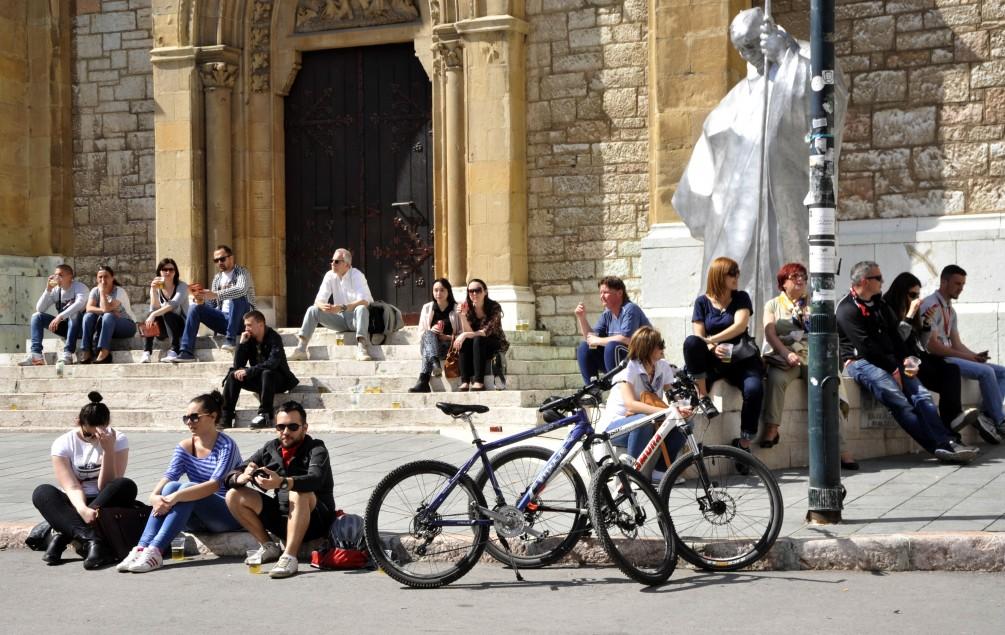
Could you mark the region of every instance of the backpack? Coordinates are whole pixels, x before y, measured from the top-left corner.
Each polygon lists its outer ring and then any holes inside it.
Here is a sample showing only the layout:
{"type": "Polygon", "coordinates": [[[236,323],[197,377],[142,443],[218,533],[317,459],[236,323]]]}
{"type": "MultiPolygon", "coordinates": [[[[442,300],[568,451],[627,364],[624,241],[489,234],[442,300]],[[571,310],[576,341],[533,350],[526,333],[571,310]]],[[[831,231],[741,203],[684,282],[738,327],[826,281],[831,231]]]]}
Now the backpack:
{"type": "Polygon", "coordinates": [[[335,519],[331,525],[329,539],[331,546],[325,549],[313,551],[311,557],[311,567],[323,570],[352,569],[372,568],[364,534],[364,522],[362,517],[354,514],[347,514],[342,510],[337,510],[335,519]]]}
{"type": "Polygon", "coordinates": [[[391,334],[403,328],[404,323],[401,311],[395,306],[389,303],[377,301],[369,304],[369,318],[368,331],[372,344],[387,344],[391,334]]]}

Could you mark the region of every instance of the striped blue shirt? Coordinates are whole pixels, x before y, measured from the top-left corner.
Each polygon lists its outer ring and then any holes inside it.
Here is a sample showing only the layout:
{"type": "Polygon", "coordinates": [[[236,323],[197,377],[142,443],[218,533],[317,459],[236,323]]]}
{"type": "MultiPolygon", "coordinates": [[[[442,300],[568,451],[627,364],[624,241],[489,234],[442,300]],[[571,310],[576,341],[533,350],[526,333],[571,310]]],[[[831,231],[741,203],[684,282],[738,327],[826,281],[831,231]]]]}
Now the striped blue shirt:
{"type": "Polygon", "coordinates": [[[233,439],[220,432],[210,454],[203,458],[199,458],[186,451],[180,444],[175,447],[169,466],[164,474],[165,478],[171,481],[178,481],[183,474],[193,483],[203,483],[213,479],[221,485],[215,495],[225,498],[226,490],[224,482],[225,475],[240,464],[242,460],[239,449],[233,439]]]}

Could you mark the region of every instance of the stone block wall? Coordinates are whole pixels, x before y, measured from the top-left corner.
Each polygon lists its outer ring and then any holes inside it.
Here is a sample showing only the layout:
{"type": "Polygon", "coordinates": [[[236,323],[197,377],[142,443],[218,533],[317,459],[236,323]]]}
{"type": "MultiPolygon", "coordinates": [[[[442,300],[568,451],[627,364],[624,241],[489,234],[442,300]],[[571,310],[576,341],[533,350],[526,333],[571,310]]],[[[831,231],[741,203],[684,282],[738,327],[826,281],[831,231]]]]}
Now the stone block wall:
{"type": "Polygon", "coordinates": [[[152,73],[150,62],[151,38],[150,0],[77,0],[74,21],[73,48],[74,253],[79,279],[92,287],[97,266],[105,262],[113,268],[120,283],[128,289],[134,305],[142,304],[156,263],[155,234],[152,73]]]}
{"type": "MultiPolygon", "coordinates": [[[[1005,56],[1005,4],[999,0],[837,0],[835,49],[849,85],[850,99],[840,166],[839,217],[843,219],[896,218],[996,212],[1005,209],[1005,56]]],[[[808,38],[809,0],[782,0],[772,3],[778,22],[800,38],[808,38]]]]}
{"type": "Polygon", "coordinates": [[[637,297],[640,280],[639,244],[648,226],[649,207],[647,53],[647,4],[645,0],[527,0],[527,17],[531,27],[527,40],[527,124],[529,277],[537,299],[538,326],[550,330],[556,343],[567,344],[575,340],[577,331],[572,310],[585,299],[591,323],[600,312],[596,281],[605,274],[624,277],[631,293],[637,297]]]}

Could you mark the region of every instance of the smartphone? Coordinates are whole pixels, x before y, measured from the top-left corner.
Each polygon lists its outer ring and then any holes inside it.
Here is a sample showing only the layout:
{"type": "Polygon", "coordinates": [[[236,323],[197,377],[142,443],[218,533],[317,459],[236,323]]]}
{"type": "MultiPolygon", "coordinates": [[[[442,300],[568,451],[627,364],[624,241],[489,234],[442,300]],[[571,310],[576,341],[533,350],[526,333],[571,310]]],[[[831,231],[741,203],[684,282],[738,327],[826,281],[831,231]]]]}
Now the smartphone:
{"type": "Polygon", "coordinates": [[[269,473],[263,469],[257,469],[252,473],[252,478],[269,478],[269,473]]]}

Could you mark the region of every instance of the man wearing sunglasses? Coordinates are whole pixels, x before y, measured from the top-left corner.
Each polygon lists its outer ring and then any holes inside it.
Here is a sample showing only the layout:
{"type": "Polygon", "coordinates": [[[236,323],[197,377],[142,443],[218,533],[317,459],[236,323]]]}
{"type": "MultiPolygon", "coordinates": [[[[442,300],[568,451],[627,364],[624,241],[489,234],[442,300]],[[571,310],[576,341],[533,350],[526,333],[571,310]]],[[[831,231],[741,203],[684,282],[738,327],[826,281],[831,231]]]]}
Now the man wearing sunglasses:
{"type": "Polygon", "coordinates": [[[237,338],[242,329],[243,316],[248,312],[255,309],[255,290],[251,273],[244,267],[236,264],[232,249],[226,245],[219,245],[214,252],[213,259],[219,270],[213,279],[210,290],[201,290],[193,294],[196,301],[190,305],[182,338],[180,353],[170,361],[177,363],[188,363],[196,361],[194,354],[196,338],[201,324],[205,324],[216,333],[226,333],[226,340],[221,349],[231,353],[236,349],[237,338]]]}
{"type": "Polygon", "coordinates": [[[372,359],[368,348],[369,331],[369,305],[373,300],[366,278],[360,270],[352,267],[352,256],[348,249],[338,248],[331,258],[331,268],[324,276],[313,305],[307,309],[298,337],[299,343],[289,357],[295,361],[308,359],[307,346],[316,327],[321,325],[337,332],[355,332],[357,347],[355,359],[359,361],[368,361],[372,359]]]}
{"type": "Polygon", "coordinates": [[[851,272],[852,287],[849,293],[837,304],[836,313],[840,358],[845,374],[870,393],[889,410],[898,424],[922,447],[942,462],[967,463],[976,457],[977,449],[957,443],[949,435],[929,392],[922,386],[916,376],[907,374],[904,369],[909,352],[897,332],[898,320],[892,309],[884,303],[881,296],[883,277],[878,264],[872,261],[862,261],[853,266],[851,272]]]}
{"type": "Polygon", "coordinates": [[[272,428],[273,401],[275,393],[288,391],[298,384],[299,380],[291,371],[287,362],[281,336],[266,324],[265,316],[256,309],[245,314],[243,322],[245,329],[234,357],[234,364],[224,381],[224,400],[221,427],[226,428],[233,427],[237,402],[242,389],[258,393],[260,398],[258,413],[251,423],[251,429],[272,428]]]}
{"type": "Polygon", "coordinates": [[[303,542],[326,536],[335,517],[334,484],[329,455],[324,443],[309,436],[305,410],[297,401],[288,401],[279,406],[275,426],[278,435],[224,478],[229,490],[226,497],[227,506],[233,515],[260,543],[259,550],[245,561],[248,565],[276,562],[269,574],[271,578],[285,578],[296,574],[298,569],[297,555],[303,542]],[[268,532],[277,537],[285,537],[282,547],[272,540],[268,532]]]}

